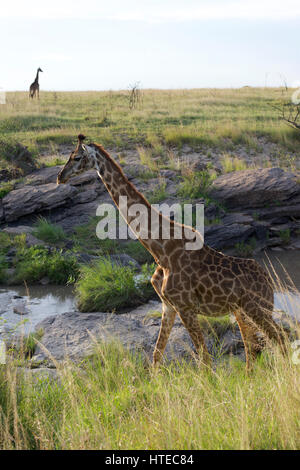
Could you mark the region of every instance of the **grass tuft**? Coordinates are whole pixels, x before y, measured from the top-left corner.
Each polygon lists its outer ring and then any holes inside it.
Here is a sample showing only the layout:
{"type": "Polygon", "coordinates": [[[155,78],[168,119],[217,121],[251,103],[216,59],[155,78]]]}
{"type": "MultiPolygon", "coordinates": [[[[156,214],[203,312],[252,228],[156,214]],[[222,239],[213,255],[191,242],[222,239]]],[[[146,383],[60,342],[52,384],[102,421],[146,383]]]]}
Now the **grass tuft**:
{"type": "Polygon", "coordinates": [[[142,273],[137,276],[132,268],[116,264],[112,264],[108,258],[98,259],[92,266],[82,266],[80,277],[76,285],[76,291],[79,310],[83,312],[92,312],[96,311],[101,312],[113,311],[119,309],[134,307],[145,302],[154,296],[154,291],[150,283],[150,276],[154,270],[151,266],[144,265],[142,273]]]}

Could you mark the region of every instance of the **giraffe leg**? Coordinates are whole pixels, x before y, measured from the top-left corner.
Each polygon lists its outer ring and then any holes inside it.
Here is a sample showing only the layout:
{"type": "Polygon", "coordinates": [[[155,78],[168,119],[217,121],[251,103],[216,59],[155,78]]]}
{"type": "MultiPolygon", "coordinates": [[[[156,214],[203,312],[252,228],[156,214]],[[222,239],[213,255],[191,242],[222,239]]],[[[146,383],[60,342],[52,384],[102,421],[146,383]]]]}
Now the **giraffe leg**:
{"type": "Polygon", "coordinates": [[[163,309],[161,325],[160,330],[153,354],[153,366],[157,365],[162,359],[165,348],[175,320],[176,315],[176,311],[167,303],[163,302],[163,309]]]}
{"type": "Polygon", "coordinates": [[[171,331],[174,323],[176,314],[176,310],[167,302],[162,293],[162,287],[164,276],[163,270],[159,265],[152,277],[151,282],[154,288],[161,299],[163,304],[163,308],[161,325],[160,330],[155,347],[153,355],[153,365],[158,364],[162,359],[165,348],[171,331]]]}
{"type": "Polygon", "coordinates": [[[180,317],[183,324],[188,331],[192,341],[199,356],[202,357],[204,364],[211,366],[211,358],[207,349],[202,331],[197,316],[191,311],[187,311],[183,309],[178,309],[178,313],[180,317]]]}
{"type": "Polygon", "coordinates": [[[237,312],[235,315],[240,330],[244,345],[246,358],[246,368],[248,372],[251,368],[253,363],[256,358],[258,353],[261,351],[261,347],[259,343],[257,338],[258,328],[253,324],[249,321],[247,319],[241,312],[237,312]]]}
{"type": "Polygon", "coordinates": [[[261,330],[268,339],[276,342],[280,347],[283,354],[287,354],[286,339],[284,333],[282,330],[272,318],[272,307],[270,303],[256,302],[252,299],[246,304],[243,310],[248,313],[247,314],[252,324],[254,323],[260,332],[261,330]]]}

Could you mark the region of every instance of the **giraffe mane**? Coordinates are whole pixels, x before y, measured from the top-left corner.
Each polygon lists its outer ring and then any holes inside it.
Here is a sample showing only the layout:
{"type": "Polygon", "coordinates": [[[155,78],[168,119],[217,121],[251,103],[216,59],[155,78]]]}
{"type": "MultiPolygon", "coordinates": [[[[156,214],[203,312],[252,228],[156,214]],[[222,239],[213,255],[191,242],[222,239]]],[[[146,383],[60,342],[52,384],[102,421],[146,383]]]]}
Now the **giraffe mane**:
{"type": "Polygon", "coordinates": [[[136,187],[131,183],[121,167],[110,155],[103,147],[102,145],[95,143],[91,144],[93,145],[98,149],[100,153],[108,159],[111,163],[119,172],[123,177],[128,185],[140,196],[142,197],[148,207],[152,207],[151,206],[149,202],[142,193],[138,191],[136,187]]]}

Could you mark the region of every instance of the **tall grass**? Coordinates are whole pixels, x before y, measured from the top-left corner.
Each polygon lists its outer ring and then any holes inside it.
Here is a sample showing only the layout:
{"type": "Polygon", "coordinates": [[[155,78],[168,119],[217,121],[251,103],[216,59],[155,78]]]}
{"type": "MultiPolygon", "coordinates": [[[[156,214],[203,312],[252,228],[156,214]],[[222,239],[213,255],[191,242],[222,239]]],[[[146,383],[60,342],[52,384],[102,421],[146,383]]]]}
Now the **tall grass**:
{"type": "Polygon", "coordinates": [[[237,157],[231,157],[230,155],[226,154],[222,157],[221,162],[221,164],[223,168],[224,173],[228,173],[236,171],[239,171],[247,169],[247,163],[243,160],[237,157]]]}
{"type": "MultiPolygon", "coordinates": [[[[29,371],[21,371],[18,360],[8,356],[6,365],[0,366],[0,449],[173,449],[182,450],[207,449],[224,450],[228,449],[255,450],[271,449],[292,450],[300,449],[300,368],[298,343],[293,343],[287,355],[283,356],[275,344],[267,344],[267,348],[256,361],[251,371],[246,373],[244,362],[233,356],[217,358],[213,369],[208,369],[198,360],[193,360],[192,352],[190,359],[163,363],[159,369],[152,369],[146,356],[126,349],[114,338],[109,342],[100,344],[94,338],[94,352],[78,364],[66,360],[59,363],[52,358],[57,374],[57,379],[40,378],[29,371]]],[[[205,331],[213,330],[217,336],[228,329],[231,320],[227,317],[220,320],[211,319],[206,323],[202,318],[202,326],[205,331]]],[[[286,304],[291,308],[292,295],[284,291],[285,287],[273,271],[276,290],[286,294],[286,304]]],[[[290,320],[293,340],[300,337],[300,325],[290,320]]],[[[29,353],[39,340],[37,336],[30,342],[29,353]]],[[[299,313],[299,301],[292,313],[299,313]]]]}
{"type": "Polygon", "coordinates": [[[246,375],[243,363],[232,357],[228,363],[221,362],[213,372],[189,362],[166,365],[155,371],[146,366],[141,356],[131,354],[117,343],[96,346],[95,355],[78,366],[68,363],[58,366],[58,381],[26,379],[10,362],[0,370],[0,449],[7,449],[235,449],[300,449],[300,412],[299,401],[300,379],[300,366],[281,356],[276,350],[261,357],[250,375],[246,375]]]}

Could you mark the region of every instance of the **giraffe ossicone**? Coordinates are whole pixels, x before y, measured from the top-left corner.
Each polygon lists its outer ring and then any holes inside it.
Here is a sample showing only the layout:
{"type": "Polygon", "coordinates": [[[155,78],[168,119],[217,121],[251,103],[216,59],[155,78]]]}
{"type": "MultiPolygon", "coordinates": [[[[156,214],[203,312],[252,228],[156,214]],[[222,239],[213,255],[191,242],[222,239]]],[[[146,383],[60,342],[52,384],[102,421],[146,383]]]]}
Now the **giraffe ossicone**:
{"type": "MultiPolygon", "coordinates": [[[[76,148],[59,174],[57,180],[58,184],[66,183],[73,175],[95,168],[116,206],[120,208],[121,198],[126,196],[129,208],[136,204],[140,204],[146,207],[146,216],[148,220],[148,230],[142,234],[137,233],[137,237],[141,243],[151,254],[158,265],[151,282],[163,305],[162,317],[160,330],[153,354],[153,364],[160,363],[177,313],[188,331],[197,352],[201,354],[204,364],[210,364],[210,358],[198,319],[198,315],[217,317],[229,314],[234,314],[239,326],[245,346],[247,369],[261,348],[258,338],[258,332],[263,332],[266,337],[280,344],[282,351],[286,351],[284,334],[272,318],[274,294],[273,283],[267,272],[254,260],[229,256],[217,251],[205,244],[199,250],[187,250],[186,245],[196,236],[202,237],[192,228],[168,219],[170,227],[170,238],[166,240],[162,235],[162,228],[166,218],[161,212],[157,213],[158,225],[158,236],[151,239],[151,214],[153,209],[146,199],[127,178],[118,164],[101,145],[94,143],[84,144],[85,136],[79,134],[76,148]],[[174,236],[180,230],[182,235],[179,239],[174,236]]],[[[121,213],[129,227],[133,219],[129,209],[125,214],[121,209],[121,213]]]]}

